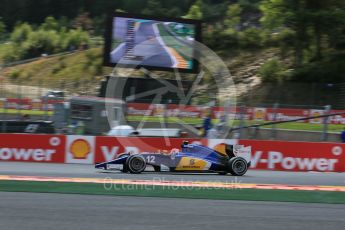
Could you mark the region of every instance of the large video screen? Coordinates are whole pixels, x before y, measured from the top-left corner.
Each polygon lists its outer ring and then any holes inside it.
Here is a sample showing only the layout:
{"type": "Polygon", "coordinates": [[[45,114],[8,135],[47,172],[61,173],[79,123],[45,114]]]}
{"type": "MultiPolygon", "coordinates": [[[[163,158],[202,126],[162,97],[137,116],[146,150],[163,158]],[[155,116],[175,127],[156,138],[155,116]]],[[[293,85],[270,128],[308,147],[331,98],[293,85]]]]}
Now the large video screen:
{"type": "Polygon", "coordinates": [[[118,63],[125,67],[133,67],[138,68],[142,67],[154,70],[170,70],[177,69],[183,72],[196,72],[198,68],[198,63],[195,58],[194,41],[200,41],[200,21],[196,20],[184,19],[156,18],[140,15],[134,15],[123,13],[114,13],[108,20],[105,38],[104,63],[107,66],[116,66],[118,63]]]}

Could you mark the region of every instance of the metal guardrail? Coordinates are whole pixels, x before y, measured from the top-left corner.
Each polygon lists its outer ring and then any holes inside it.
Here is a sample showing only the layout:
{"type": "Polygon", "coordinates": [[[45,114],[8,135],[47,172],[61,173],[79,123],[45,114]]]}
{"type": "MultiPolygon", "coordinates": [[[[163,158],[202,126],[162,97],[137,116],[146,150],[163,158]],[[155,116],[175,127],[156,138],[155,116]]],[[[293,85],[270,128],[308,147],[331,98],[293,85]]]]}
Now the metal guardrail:
{"type": "Polygon", "coordinates": [[[38,57],[29,59],[22,60],[8,63],[4,63],[0,65],[0,69],[2,68],[9,67],[17,65],[24,64],[32,62],[39,60],[43,58],[48,58],[62,56],[72,54],[76,52],[78,50],[73,50],[75,51],[69,51],[56,54],[49,55],[43,56],[38,57]]]}
{"type": "MultiPolygon", "coordinates": [[[[17,61],[8,63],[0,63],[0,71],[1,69],[1,68],[14,66],[17,65],[28,63],[39,60],[39,59],[44,58],[48,58],[62,56],[72,54],[78,51],[81,51],[78,49],[74,49],[76,50],[68,51],[67,51],[59,53],[48,55],[38,57],[22,60],[17,61]]],[[[98,46],[92,46],[87,49],[83,49],[82,51],[85,51],[92,48],[96,47],[98,46]]],[[[96,38],[90,38],[91,41],[98,41],[98,39],[96,38]]],[[[98,42],[102,42],[104,41],[100,41],[98,42]]]]}
{"type": "Polygon", "coordinates": [[[321,118],[325,118],[323,121],[324,128],[322,133],[322,137],[321,139],[322,141],[326,141],[328,136],[327,128],[328,122],[328,118],[332,116],[340,115],[344,115],[345,113],[345,112],[340,112],[338,113],[326,114],[314,116],[312,116],[301,118],[287,120],[281,121],[275,121],[267,122],[259,124],[248,125],[244,126],[241,125],[235,128],[231,128],[230,132],[239,130],[240,132],[242,129],[251,128],[259,128],[262,126],[272,126],[278,124],[293,122],[296,122],[306,120],[316,119],[321,118]]]}
{"type": "Polygon", "coordinates": [[[338,115],[342,115],[345,114],[345,112],[340,112],[342,113],[337,113],[329,114],[314,116],[307,117],[295,119],[280,121],[274,121],[258,124],[251,125],[239,127],[234,128],[231,130],[237,130],[242,128],[246,128],[257,127],[271,125],[283,123],[296,122],[296,121],[307,120],[321,118],[334,116],[338,115]]]}

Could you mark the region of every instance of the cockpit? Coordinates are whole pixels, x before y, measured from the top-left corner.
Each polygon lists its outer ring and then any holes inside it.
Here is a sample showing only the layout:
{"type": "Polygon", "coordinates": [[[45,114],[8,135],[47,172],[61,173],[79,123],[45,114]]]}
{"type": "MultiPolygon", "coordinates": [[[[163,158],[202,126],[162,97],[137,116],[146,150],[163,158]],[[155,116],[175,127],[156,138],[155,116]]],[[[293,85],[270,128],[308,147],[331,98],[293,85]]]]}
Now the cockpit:
{"type": "Polygon", "coordinates": [[[187,141],[183,141],[181,147],[182,152],[187,153],[197,153],[199,155],[206,155],[210,154],[215,151],[207,147],[201,145],[195,144],[189,144],[189,142],[187,141]]]}
{"type": "Polygon", "coordinates": [[[189,142],[187,141],[183,141],[181,145],[181,148],[182,152],[187,153],[196,153],[199,155],[209,155],[216,152],[217,153],[222,156],[227,157],[232,157],[234,156],[233,149],[233,145],[224,144],[224,143],[216,145],[213,149],[205,146],[194,144],[189,144],[189,142]]]}
{"type": "Polygon", "coordinates": [[[181,147],[182,149],[190,147],[189,146],[189,141],[183,141],[181,145],[181,147]]]}

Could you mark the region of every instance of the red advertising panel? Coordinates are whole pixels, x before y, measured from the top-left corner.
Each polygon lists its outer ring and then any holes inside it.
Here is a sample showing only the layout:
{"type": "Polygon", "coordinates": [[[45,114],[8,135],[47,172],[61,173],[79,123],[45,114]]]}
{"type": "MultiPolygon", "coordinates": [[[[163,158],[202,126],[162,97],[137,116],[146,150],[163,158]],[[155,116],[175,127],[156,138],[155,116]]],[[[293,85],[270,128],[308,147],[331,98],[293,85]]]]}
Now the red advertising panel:
{"type": "Polygon", "coordinates": [[[35,99],[21,98],[23,99],[17,98],[2,98],[4,99],[0,99],[0,108],[7,109],[31,110],[53,110],[55,102],[56,103],[62,103],[65,101],[61,100],[48,100],[44,101],[39,99],[35,99]]]}
{"type": "MultiPolygon", "coordinates": [[[[241,114],[240,113],[240,109],[239,107],[235,107],[227,108],[220,106],[216,106],[212,107],[212,118],[215,119],[223,119],[225,115],[227,115],[229,119],[239,119],[241,114]]],[[[243,118],[247,120],[249,119],[248,112],[244,111],[243,118]]]]}
{"type": "Polygon", "coordinates": [[[202,117],[203,113],[203,108],[199,106],[185,105],[179,105],[169,104],[168,107],[167,112],[167,116],[178,117],[187,117],[198,118],[202,117]]]}
{"type": "Polygon", "coordinates": [[[239,144],[246,146],[251,146],[252,151],[251,162],[251,168],[256,169],[272,170],[295,171],[316,171],[339,172],[345,172],[345,144],[337,143],[322,143],[300,142],[271,141],[253,140],[239,140],[239,144]]]}
{"type": "MultiPolygon", "coordinates": [[[[184,105],[170,104],[166,105],[162,104],[136,103],[127,103],[127,115],[132,116],[153,116],[182,117],[202,118],[208,115],[209,112],[212,111],[212,119],[221,119],[224,115],[224,107],[219,106],[215,106],[211,108],[202,106],[192,105],[184,105]]],[[[240,107],[235,107],[228,111],[225,112],[233,119],[239,119],[243,116],[243,119],[247,120],[264,121],[285,121],[295,119],[304,118],[310,116],[316,116],[323,115],[325,111],[317,109],[306,109],[284,108],[272,109],[274,108],[256,107],[246,107],[243,115],[240,115],[240,107]]],[[[53,110],[55,103],[62,103],[64,100],[50,100],[44,101],[40,99],[33,100],[25,98],[21,99],[15,98],[0,98],[0,108],[28,110],[53,110]]],[[[334,124],[345,124],[345,114],[336,115],[329,118],[329,123],[334,124]]],[[[304,120],[298,122],[320,124],[323,122],[323,118],[317,118],[316,119],[304,120]]],[[[345,112],[345,110],[331,110],[330,113],[338,113],[345,112]]]]}
{"type": "Polygon", "coordinates": [[[0,161],[15,161],[30,162],[61,163],[65,163],[65,136],[61,135],[42,135],[20,134],[0,134],[0,161]]]}
{"type": "Polygon", "coordinates": [[[19,109],[28,110],[32,109],[31,100],[29,99],[23,99],[11,98],[7,98],[6,101],[6,108],[9,109],[19,109]]]}
{"type": "MultiPolygon", "coordinates": [[[[332,124],[340,124],[344,125],[345,123],[345,114],[341,114],[343,115],[336,115],[329,118],[331,119],[328,121],[332,124]]],[[[332,114],[345,112],[345,110],[333,110],[329,113],[333,113],[332,114]]]]}
{"type": "Polygon", "coordinates": [[[199,139],[193,139],[171,138],[142,138],[130,137],[132,138],[124,137],[106,137],[99,136],[96,137],[95,154],[95,162],[100,162],[109,161],[113,159],[118,155],[124,153],[133,152],[131,153],[150,152],[166,152],[168,153],[175,148],[180,149],[181,144],[183,140],[188,140],[190,143],[197,142],[205,144],[206,142],[199,139]]]}
{"type": "Polygon", "coordinates": [[[153,110],[150,106],[150,104],[144,103],[128,103],[127,106],[127,115],[134,116],[151,116],[153,111],[153,110]]]}
{"type": "MultiPolygon", "coordinates": [[[[255,107],[248,110],[252,113],[251,117],[253,120],[262,121],[274,121],[272,120],[279,121],[283,121],[302,118],[309,116],[310,113],[309,110],[283,108],[275,110],[271,108],[265,108],[255,107]]],[[[308,122],[308,120],[304,120],[306,121],[301,121],[304,122],[308,122]]]]}
{"type": "MultiPolygon", "coordinates": [[[[171,104],[167,105],[139,103],[129,103],[127,109],[127,115],[138,115],[155,116],[182,117],[188,117],[201,118],[207,116],[210,110],[209,107],[190,105],[181,105],[171,104]]],[[[243,116],[244,120],[267,121],[284,121],[303,118],[310,116],[318,116],[324,114],[324,110],[314,109],[304,109],[284,108],[272,109],[274,108],[256,107],[246,107],[243,116]]],[[[221,119],[224,115],[224,107],[216,106],[211,109],[213,119],[221,119]]],[[[334,124],[345,124],[345,114],[330,117],[329,123],[334,124]]],[[[239,107],[237,107],[227,112],[230,118],[239,119],[241,116],[239,107]]],[[[299,122],[319,124],[323,123],[323,118],[316,118],[314,119],[298,121],[299,122]]],[[[345,110],[333,110],[329,113],[336,113],[345,112],[345,110]]]]}

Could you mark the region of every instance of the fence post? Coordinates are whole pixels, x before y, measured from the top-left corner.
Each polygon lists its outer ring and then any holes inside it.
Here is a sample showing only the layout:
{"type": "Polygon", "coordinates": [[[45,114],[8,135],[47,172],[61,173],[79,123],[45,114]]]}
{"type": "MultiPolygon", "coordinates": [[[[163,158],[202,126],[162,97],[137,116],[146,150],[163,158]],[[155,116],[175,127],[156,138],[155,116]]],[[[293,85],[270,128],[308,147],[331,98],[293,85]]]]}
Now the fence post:
{"type": "Polygon", "coordinates": [[[1,66],[0,69],[0,89],[1,91],[0,98],[5,98],[4,82],[4,79],[1,75],[1,66]]]}
{"type": "Polygon", "coordinates": [[[21,99],[21,91],[20,82],[18,81],[16,81],[17,93],[17,99],[20,99],[17,102],[17,107],[16,105],[17,113],[17,118],[18,120],[21,119],[21,106],[22,108],[21,99]]]}
{"type": "Polygon", "coordinates": [[[244,126],[245,112],[245,105],[241,105],[240,108],[240,118],[239,129],[240,127],[238,134],[238,138],[239,140],[242,136],[242,129],[243,131],[242,127],[244,126]]]}
{"type": "MultiPolygon", "coordinates": [[[[329,116],[327,116],[323,118],[323,129],[322,136],[321,140],[323,141],[327,141],[328,137],[328,126],[329,116]]],[[[331,109],[331,105],[326,105],[324,108],[324,115],[328,115],[329,114],[331,109]]]]}
{"type": "MultiPolygon", "coordinates": [[[[275,122],[277,119],[277,114],[279,106],[279,103],[274,103],[273,108],[273,121],[275,122]]],[[[272,127],[271,137],[272,139],[276,139],[277,132],[276,128],[276,124],[272,124],[272,125],[271,129],[272,127]]]]}
{"type": "Polygon", "coordinates": [[[2,133],[5,133],[7,128],[6,127],[7,123],[6,125],[7,113],[6,115],[7,109],[7,100],[5,97],[3,100],[3,110],[4,118],[2,124],[2,133]]]}
{"type": "Polygon", "coordinates": [[[46,96],[44,96],[44,120],[48,121],[46,120],[48,120],[48,97],[46,96]]]}

